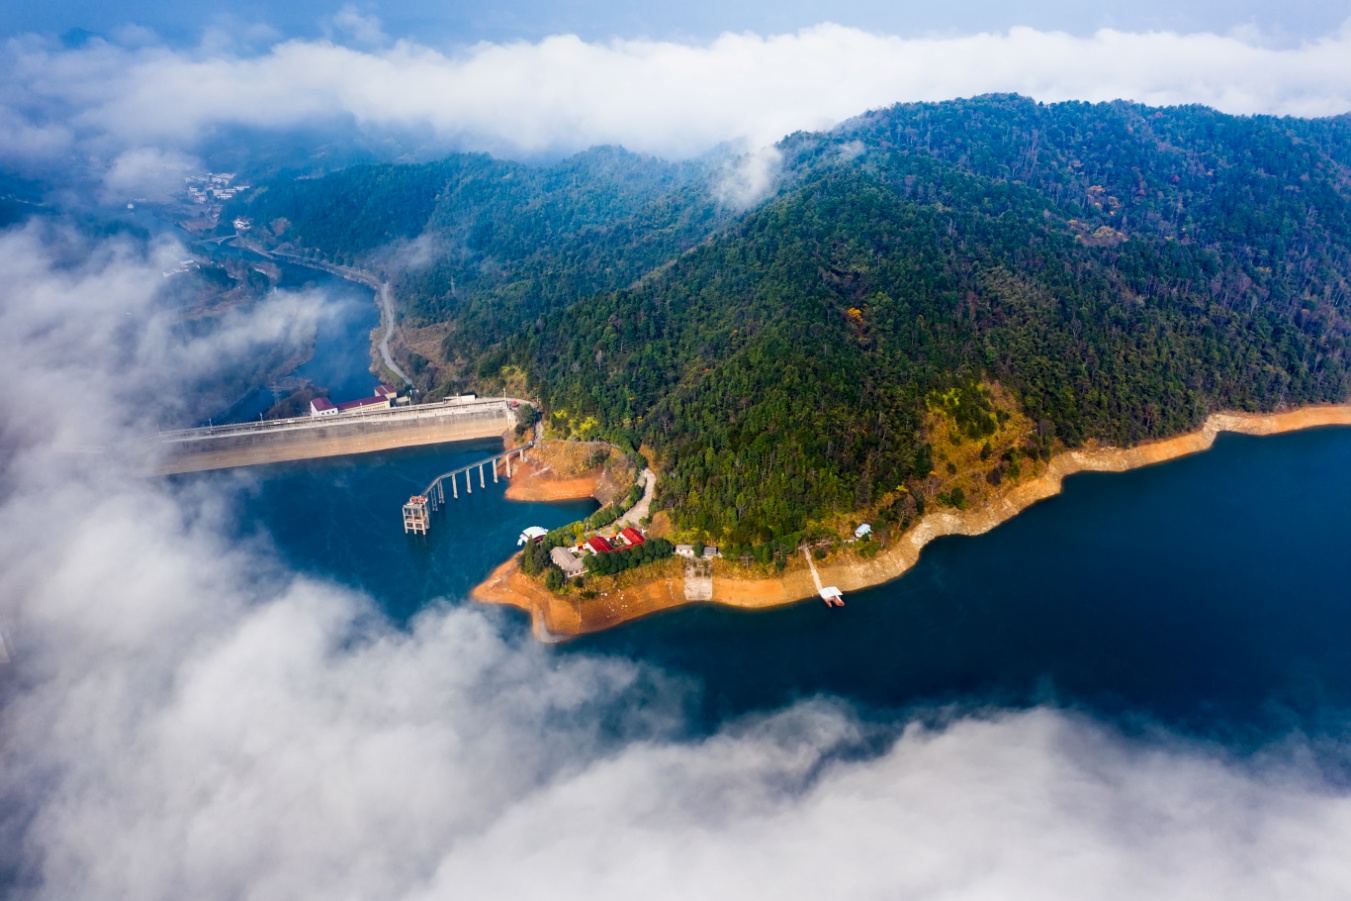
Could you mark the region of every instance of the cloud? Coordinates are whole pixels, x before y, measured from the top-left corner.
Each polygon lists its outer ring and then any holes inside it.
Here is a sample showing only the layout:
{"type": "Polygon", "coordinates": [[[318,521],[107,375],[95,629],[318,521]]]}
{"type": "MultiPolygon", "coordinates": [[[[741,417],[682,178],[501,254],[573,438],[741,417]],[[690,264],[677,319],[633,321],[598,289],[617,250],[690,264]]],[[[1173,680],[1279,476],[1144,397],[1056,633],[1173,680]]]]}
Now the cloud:
{"type": "Polygon", "coordinates": [[[771,145],[741,155],[723,165],[721,175],[715,187],[716,196],[720,202],[735,209],[743,210],[751,207],[770,193],[781,168],[782,154],[777,148],[771,145]]]}
{"type": "MultiPolygon", "coordinates": [[[[449,54],[406,39],[366,51],[327,40],[276,42],[261,52],[241,54],[210,46],[182,52],[154,46],[117,46],[96,40],[75,51],[28,39],[12,40],[3,51],[0,119],[22,124],[0,139],[0,153],[16,159],[63,140],[67,148],[98,148],[109,157],[144,146],[197,151],[213,129],[227,124],[267,129],[348,121],[367,131],[429,133],[443,146],[490,150],[511,155],[574,151],[605,142],[671,157],[691,157],[729,140],[760,148],[795,130],[824,128],[863,111],[901,101],[938,100],[995,91],[1017,91],[1043,101],[1129,99],[1152,104],[1202,103],[1235,114],[1331,115],[1351,111],[1351,29],[1291,47],[1271,47],[1252,34],[1131,33],[1106,29],[1086,37],[1024,28],[955,37],[901,38],[824,23],[786,35],[725,34],[708,43],[631,40],[589,42],[564,34],[533,42],[483,43],[449,54]]],[[[332,21],[365,45],[382,42],[379,23],[346,6],[332,21]]]]}
{"type": "Polygon", "coordinates": [[[184,315],[163,273],[174,268],[187,251],[175,242],[95,241],[65,227],[36,223],[0,234],[0,272],[4,273],[6,292],[0,315],[9,364],[30,374],[28,390],[12,393],[4,404],[0,446],[52,443],[65,448],[116,444],[128,433],[153,433],[157,423],[191,416],[202,394],[219,390],[223,379],[269,355],[289,355],[308,345],[324,317],[344,317],[349,310],[320,291],[274,292],[262,303],[230,309],[213,319],[209,328],[184,329],[184,315]]]}
{"type": "Polygon", "coordinates": [[[0,393],[0,623],[15,640],[16,660],[0,677],[0,869],[14,878],[8,897],[41,899],[388,898],[1040,898],[1341,898],[1350,882],[1351,798],[1302,763],[1298,746],[1245,762],[1164,736],[1132,740],[1063,710],[945,714],[930,724],[864,724],[843,704],[822,698],[729,723],[710,736],[688,735],[684,716],[692,686],[632,661],[580,653],[559,655],[483,609],[450,602],[431,606],[406,630],[389,626],[361,593],[289,570],[264,539],[234,539],[241,495],[251,480],[165,483],[132,478],[120,460],[53,455],[63,436],[135,434],[144,397],[120,386],[150,386],[206,353],[179,330],[144,327],[169,314],[159,307],[160,268],[179,248],[84,240],[59,229],[0,233],[0,352],[12,368],[7,392],[0,393]]]}
{"type": "Polygon", "coordinates": [[[127,198],[143,198],[155,201],[165,201],[182,191],[185,176],[201,170],[200,161],[176,151],[165,151],[152,147],[142,147],[120,153],[112,162],[103,180],[104,198],[114,203],[127,198]]]}
{"type": "Polygon", "coordinates": [[[379,18],[373,15],[363,15],[353,4],[345,4],[330,20],[331,29],[348,36],[359,45],[377,46],[387,43],[388,37],[384,32],[379,18]]]}

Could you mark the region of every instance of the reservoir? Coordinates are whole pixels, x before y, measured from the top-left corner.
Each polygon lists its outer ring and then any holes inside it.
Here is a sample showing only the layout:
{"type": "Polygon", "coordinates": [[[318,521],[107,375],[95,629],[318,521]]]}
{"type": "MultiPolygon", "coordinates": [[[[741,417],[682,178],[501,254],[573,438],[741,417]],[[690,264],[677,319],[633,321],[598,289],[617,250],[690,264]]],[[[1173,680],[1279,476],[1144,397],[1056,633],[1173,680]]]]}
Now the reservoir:
{"type": "MultiPolygon", "coordinates": [[[[713,729],[726,718],[821,694],[842,698],[880,720],[943,706],[966,710],[1052,703],[1141,730],[1157,725],[1236,748],[1255,747],[1290,734],[1339,736],[1351,707],[1351,429],[1330,428],[1263,438],[1223,434],[1209,453],[1123,474],[1084,474],[1068,478],[1064,491],[982,537],[942,539],[926,548],[918,565],[898,581],[849,596],[847,608],[831,610],[814,601],[762,612],[688,607],[554,647],[549,653],[614,655],[658,666],[699,686],[691,714],[698,728],[713,729]]],[[[281,556],[303,571],[367,591],[394,621],[404,621],[429,602],[457,603],[515,548],[515,536],[527,525],[557,526],[585,514],[594,504],[525,504],[506,501],[498,485],[451,503],[428,537],[406,536],[399,527],[399,503],[434,474],[487,455],[499,445],[488,442],[212,474],[224,484],[248,486],[239,496],[241,532],[270,534],[281,556]]],[[[490,608],[505,633],[528,636],[525,616],[490,608]]]]}
{"type": "MultiPolygon", "coordinates": [[[[312,358],[286,376],[288,381],[305,380],[322,389],[328,389],[332,398],[341,401],[370,396],[379,379],[370,372],[371,333],[380,325],[380,312],[372,290],[323,271],[287,263],[279,263],[282,277],[277,286],[279,291],[321,291],[326,298],[325,313],[318,321],[312,358]]],[[[253,421],[275,404],[280,397],[266,386],[260,386],[214,420],[218,423],[253,421]]],[[[238,255],[248,257],[252,255],[227,246],[216,252],[234,251],[238,255]]]]}
{"type": "MultiPolygon", "coordinates": [[[[1129,473],[1070,476],[1061,495],[1041,503],[982,537],[942,539],[926,547],[918,565],[896,582],[849,595],[845,609],[828,609],[815,600],[763,612],[692,606],[552,647],[548,653],[611,655],[652,665],[694,685],[689,721],[698,730],[712,730],[729,718],[820,695],[839,698],[881,721],[944,710],[967,711],[1054,704],[1140,732],[1159,727],[1237,750],[1260,748],[1287,736],[1341,739],[1351,702],[1351,428],[1327,428],[1263,438],[1222,434],[1210,452],[1129,473]]],[[[272,542],[279,557],[299,571],[367,592],[390,620],[403,624],[429,604],[469,604],[467,592],[516,549],[516,537],[525,526],[555,527],[586,515],[595,503],[531,504],[506,501],[503,482],[450,502],[428,537],[403,534],[399,506],[437,474],[491,455],[501,443],[486,441],[199,475],[237,499],[238,534],[272,542]]],[[[379,320],[370,290],[335,280],[333,296],[352,301],[308,366],[317,385],[368,383],[369,331],[379,320]]],[[[483,608],[505,634],[530,642],[526,617],[511,610],[483,608]]]]}

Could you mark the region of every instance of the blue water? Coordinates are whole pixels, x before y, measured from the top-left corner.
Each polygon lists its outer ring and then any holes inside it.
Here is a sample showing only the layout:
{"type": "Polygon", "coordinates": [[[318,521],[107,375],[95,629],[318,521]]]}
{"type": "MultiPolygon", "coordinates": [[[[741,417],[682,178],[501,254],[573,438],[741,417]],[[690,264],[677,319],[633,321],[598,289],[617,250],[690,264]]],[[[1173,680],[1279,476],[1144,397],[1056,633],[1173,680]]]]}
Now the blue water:
{"type": "MultiPolygon", "coordinates": [[[[811,602],[755,613],[708,606],[676,610],[556,647],[554,654],[604,653],[652,663],[702,687],[693,714],[696,727],[712,729],[727,718],[821,694],[847,699],[867,715],[888,719],[916,710],[1020,707],[1044,702],[1077,709],[1130,730],[1161,727],[1240,749],[1260,748],[1295,734],[1331,751],[1330,767],[1345,779],[1351,771],[1331,740],[1344,738],[1351,709],[1351,429],[1323,429],[1269,438],[1222,435],[1209,453],[1125,474],[1086,474],[1067,479],[1065,491],[980,538],[946,538],[928,546],[916,568],[894,583],[850,595],[842,611],[811,602]]],[[[450,502],[428,537],[402,533],[400,504],[440,472],[489,456],[500,444],[481,442],[256,468],[247,472],[239,525],[241,533],[269,536],[290,566],[368,592],[392,620],[402,623],[432,601],[463,603],[467,592],[515,549],[515,538],[526,525],[554,527],[588,514],[595,504],[520,504],[506,501],[500,484],[450,502]]],[[[378,315],[367,291],[370,318],[321,343],[311,370],[338,384],[368,380],[369,332],[378,315]]],[[[503,629],[526,630],[524,615],[498,614],[503,629]]],[[[236,485],[238,474],[194,476],[236,485]]]]}
{"type": "MultiPolygon", "coordinates": [[[[371,396],[379,380],[370,372],[371,356],[371,333],[380,323],[379,309],[373,290],[321,271],[289,264],[281,264],[282,278],[277,288],[286,291],[321,290],[327,300],[327,313],[319,320],[311,360],[282,377],[307,379],[318,389],[327,389],[331,397],[338,402],[371,396]]],[[[265,386],[260,386],[245,398],[214,418],[215,422],[238,422],[255,420],[285,394],[275,394],[265,386]]],[[[246,251],[228,248],[241,255],[248,255],[246,251]]]]}
{"type": "Polygon", "coordinates": [[[1351,429],[1325,429],[1269,438],[1222,435],[1212,452],[1131,473],[1080,475],[1067,480],[1065,491],[982,537],[943,539],[927,547],[914,570],[891,584],[850,595],[842,611],[811,602],[780,611],[740,612],[712,607],[663,615],[573,643],[565,652],[603,652],[636,657],[696,676],[704,683],[709,720],[820,693],[840,695],[882,713],[925,704],[1021,706],[1045,701],[1083,709],[1125,724],[1156,724],[1231,744],[1258,744],[1295,730],[1322,736],[1341,735],[1351,704],[1351,429]]]}
{"type": "MultiPolygon", "coordinates": [[[[222,472],[189,477],[233,485],[242,477],[247,483],[239,525],[241,536],[268,535],[287,562],[301,572],[367,591],[391,619],[402,623],[430,602],[445,598],[459,601],[495,567],[516,551],[519,532],[531,525],[553,528],[580,519],[597,508],[592,500],[552,504],[509,502],[505,497],[506,479],[495,485],[486,471],[483,488],[476,481],[470,494],[461,479],[459,500],[447,496],[444,510],[435,515],[429,535],[408,535],[403,532],[401,507],[410,495],[420,492],[437,475],[501,452],[500,439],[249,468],[234,473],[222,472]]],[[[524,624],[523,615],[512,621],[524,624]]]]}
{"type": "MultiPolygon", "coordinates": [[[[982,537],[943,539],[929,546],[914,570],[887,586],[849,595],[845,609],[832,611],[815,601],[756,613],[708,606],[672,611],[557,647],[554,654],[601,653],[648,661],[703,686],[694,713],[696,727],[713,728],[729,717],[820,694],[842,697],[881,719],[922,707],[1016,707],[1048,702],[1085,711],[1130,729],[1160,726],[1238,748],[1259,747],[1290,734],[1339,739],[1351,717],[1351,429],[1324,429],[1271,438],[1222,436],[1210,453],[1131,473],[1079,475],[1068,480],[1065,491],[982,537]]],[[[488,455],[497,445],[486,442],[261,468],[245,502],[242,529],[270,532],[283,556],[299,569],[368,591],[397,622],[439,597],[457,603],[515,548],[515,537],[525,525],[557,526],[587,513],[593,504],[519,504],[505,501],[500,485],[453,502],[426,539],[401,533],[400,503],[436,473],[488,455]]],[[[526,630],[525,617],[507,616],[503,629],[526,630]]]]}

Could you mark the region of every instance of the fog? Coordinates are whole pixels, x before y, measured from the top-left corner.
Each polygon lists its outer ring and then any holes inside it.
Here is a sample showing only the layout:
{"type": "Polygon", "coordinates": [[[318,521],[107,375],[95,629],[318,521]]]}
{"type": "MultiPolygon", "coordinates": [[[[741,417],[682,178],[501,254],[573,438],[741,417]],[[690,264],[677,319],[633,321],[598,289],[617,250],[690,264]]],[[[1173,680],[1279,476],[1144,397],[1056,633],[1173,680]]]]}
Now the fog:
{"type": "MultiPolygon", "coordinates": [[[[10,897],[39,899],[634,898],[1343,898],[1350,884],[1351,798],[1322,776],[1299,737],[1247,758],[1157,730],[1130,737],[1071,710],[938,710],[913,721],[869,722],[840,699],[820,697],[698,733],[688,713],[701,686],[643,663],[537,645],[517,622],[457,597],[438,599],[404,628],[390,624],[366,595],[290,568],[267,537],[239,527],[255,483],[247,471],[213,482],[146,479],[147,433],[201,401],[183,394],[279,345],[302,344],[336,303],[322,292],[289,293],[227,313],[217,327],[195,335],[165,301],[163,272],[186,254],[174,241],[93,238],[55,221],[0,233],[0,354],[11,365],[0,401],[0,626],[13,662],[0,665],[0,876],[10,897]]],[[[724,168],[718,196],[732,206],[750,205],[774,183],[776,139],[895,102],[1014,90],[1039,98],[1211,104],[1229,112],[1328,116],[1351,110],[1351,30],[1277,47],[1261,35],[1101,31],[1085,36],[1033,30],[908,39],[827,24],[781,34],[728,33],[709,41],[586,40],[570,34],[445,51],[389,36],[369,10],[345,7],[325,22],[325,38],[232,40],[218,32],[187,50],[140,30],[74,49],[26,36],[0,48],[0,167],[50,176],[74,164],[94,172],[101,202],[165,195],[204,160],[222,129],[340,126],[368,135],[420,135],[438,149],[482,149],[520,158],[613,143],[672,158],[731,144],[749,152],[724,168]]],[[[417,269],[438,250],[424,240],[389,248],[390,266],[417,269]]]]}
{"type": "Polygon", "coordinates": [[[990,92],[1019,92],[1043,101],[1125,99],[1156,105],[1203,103],[1234,114],[1335,115],[1351,110],[1351,29],[1279,46],[1254,28],[1228,34],[1100,30],[1086,36],[1021,27],[999,32],[905,38],[827,23],[780,34],[726,33],[710,41],[590,40],[563,33],[533,41],[485,42],[451,52],[406,39],[387,40],[377,19],[348,7],[331,18],[327,38],[232,41],[213,30],[195,49],[174,49],[139,31],[116,44],[98,38],[75,50],[34,36],[10,39],[0,52],[0,164],[36,170],[56,162],[102,167],[111,194],[154,191],[211,146],[224,128],[273,129],[331,127],[390,140],[392,155],[470,149],[517,157],[572,153],[602,143],[673,158],[693,157],[730,142],[753,152],[796,130],[824,129],[869,109],[904,101],[939,100],[990,92]]]}
{"type": "MultiPolygon", "coordinates": [[[[692,733],[686,711],[699,686],[638,662],[578,653],[562,655],[534,642],[517,623],[455,597],[431,605],[405,629],[392,626],[363,594],[290,570],[266,537],[235,539],[251,476],[220,482],[146,480],[137,452],[117,453],[153,419],[144,392],[216,357],[219,345],[182,337],[158,302],[164,261],[182,256],[181,247],[85,239],[55,225],[0,234],[0,353],[12,365],[0,403],[0,617],[16,659],[0,670],[0,868],[12,897],[42,899],[651,898],[1341,898],[1350,884],[1351,799],[1310,767],[1299,739],[1246,759],[1162,733],[1130,738],[1078,714],[1054,709],[931,712],[924,722],[866,723],[844,702],[824,697],[725,724],[710,736],[692,733]],[[74,444],[109,448],[102,454],[60,452],[74,444]]],[[[243,312],[231,332],[261,341],[281,333],[262,311],[243,312]]]]}

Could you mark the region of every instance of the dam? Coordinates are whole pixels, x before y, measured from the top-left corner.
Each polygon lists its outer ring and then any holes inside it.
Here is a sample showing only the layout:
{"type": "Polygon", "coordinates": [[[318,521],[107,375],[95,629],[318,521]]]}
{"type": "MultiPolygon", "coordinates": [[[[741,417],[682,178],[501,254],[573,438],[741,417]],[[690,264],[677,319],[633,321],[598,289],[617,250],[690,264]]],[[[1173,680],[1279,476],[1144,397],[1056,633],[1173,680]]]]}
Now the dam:
{"type": "Polygon", "coordinates": [[[154,440],[157,461],[154,472],[165,475],[371,452],[417,446],[503,436],[516,426],[516,407],[526,402],[505,397],[465,402],[461,399],[397,408],[324,417],[307,417],[187,429],[161,433],[154,440]]]}

